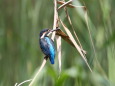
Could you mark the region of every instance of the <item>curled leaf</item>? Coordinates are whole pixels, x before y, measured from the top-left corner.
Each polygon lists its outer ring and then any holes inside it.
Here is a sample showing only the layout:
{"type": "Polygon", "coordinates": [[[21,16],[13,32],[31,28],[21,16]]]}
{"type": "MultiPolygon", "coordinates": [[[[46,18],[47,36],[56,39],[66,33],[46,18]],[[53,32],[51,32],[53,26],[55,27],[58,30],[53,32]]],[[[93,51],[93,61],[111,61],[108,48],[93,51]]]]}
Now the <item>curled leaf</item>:
{"type": "MultiPolygon", "coordinates": [[[[59,29],[56,31],[56,35],[60,36],[68,43],[72,46],[75,47],[69,36],[64,33],[61,29],[59,29]]],[[[86,54],[86,51],[81,48],[83,47],[80,47],[83,53],[86,54]]]]}
{"type": "Polygon", "coordinates": [[[71,40],[70,40],[69,36],[68,36],[60,29],[59,28],[56,32],[56,35],[60,36],[67,42],[74,47],[75,47],[71,40]]]}
{"type": "Polygon", "coordinates": [[[92,72],[92,70],[89,65],[87,61],[86,57],[81,50],[81,49],[73,37],[71,33],[68,28],[64,25],[64,23],[60,20],[61,23],[63,27],[67,33],[73,43],[80,54],[87,65],[91,72],[92,72]]]}

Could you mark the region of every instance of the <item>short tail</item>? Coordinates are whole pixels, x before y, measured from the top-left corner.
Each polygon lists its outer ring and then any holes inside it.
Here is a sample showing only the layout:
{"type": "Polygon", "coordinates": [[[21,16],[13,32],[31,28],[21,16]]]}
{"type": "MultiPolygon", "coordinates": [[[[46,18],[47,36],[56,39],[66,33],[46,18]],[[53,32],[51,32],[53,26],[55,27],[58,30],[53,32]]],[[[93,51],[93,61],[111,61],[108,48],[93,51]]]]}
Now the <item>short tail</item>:
{"type": "Polygon", "coordinates": [[[54,59],[50,59],[50,63],[53,64],[54,64],[54,59]]]}

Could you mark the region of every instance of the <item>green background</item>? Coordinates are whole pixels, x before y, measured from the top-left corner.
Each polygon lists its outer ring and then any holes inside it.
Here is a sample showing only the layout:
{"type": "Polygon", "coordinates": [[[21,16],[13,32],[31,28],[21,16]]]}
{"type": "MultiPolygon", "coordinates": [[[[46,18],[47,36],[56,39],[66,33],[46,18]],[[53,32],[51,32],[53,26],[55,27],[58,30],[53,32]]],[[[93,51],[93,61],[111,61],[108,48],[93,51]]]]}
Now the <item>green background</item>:
{"type": "MultiPolygon", "coordinates": [[[[87,27],[85,22],[84,17],[83,9],[79,8],[68,8],[68,11],[72,21],[73,26],[76,32],[83,47],[87,52],[87,56],[88,62],[90,65],[93,71],[93,73],[91,73],[83,60],[79,54],[76,49],[71,46],[63,40],[62,41],[62,71],[60,77],[59,79],[59,77],[58,60],[56,55],[55,63],[56,64],[52,65],[50,63],[48,59],[47,63],[37,79],[34,86],[115,86],[115,9],[114,11],[115,5],[115,0],[78,0],[80,1],[74,0],[73,4],[78,6],[85,5],[87,8],[89,19],[89,25],[96,52],[97,53],[94,53],[87,27]]],[[[32,78],[39,68],[42,62],[44,56],[39,47],[39,33],[42,29],[47,28],[52,28],[53,26],[53,0],[0,0],[0,86],[14,86],[15,83],[19,83],[25,80],[30,79],[32,78]]],[[[67,20],[66,17],[64,10],[63,9],[59,11],[59,15],[60,17],[68,27],[73,34],[72,29],[67,20]]],[[[23,86],[27,86],[29,82],[23,85],[23,86]]],[[[61,29],[64,31],[63,27],[61,29]]]]}

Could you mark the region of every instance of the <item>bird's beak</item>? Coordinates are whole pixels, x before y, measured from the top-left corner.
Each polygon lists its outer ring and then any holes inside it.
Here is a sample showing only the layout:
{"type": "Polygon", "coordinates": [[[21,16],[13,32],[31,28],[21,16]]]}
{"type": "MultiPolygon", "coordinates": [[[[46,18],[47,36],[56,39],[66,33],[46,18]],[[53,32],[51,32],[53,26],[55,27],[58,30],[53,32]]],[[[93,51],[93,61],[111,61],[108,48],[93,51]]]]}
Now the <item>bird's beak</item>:
{"type": "Polygon", "coordinates": [[[54,29],[50,30],[50,32],[53,32],[59,30],[59,28],[54,29]]]}
{"type": "Polygon", "coordinates": [[[48,34],[47,33],[48,36],[55,31],[57,31],[59,29],[58,28],[50,30],[48,34]]]}

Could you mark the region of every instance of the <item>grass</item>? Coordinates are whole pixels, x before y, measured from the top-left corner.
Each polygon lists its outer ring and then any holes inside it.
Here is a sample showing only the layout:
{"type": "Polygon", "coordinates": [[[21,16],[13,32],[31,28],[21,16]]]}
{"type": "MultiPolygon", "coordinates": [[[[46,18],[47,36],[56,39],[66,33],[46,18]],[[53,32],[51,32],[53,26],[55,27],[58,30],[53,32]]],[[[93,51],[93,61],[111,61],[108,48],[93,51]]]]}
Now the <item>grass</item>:
{"type": "MultiPolygon", "coordinates": [[[[79,0],[78,2],[74,2],[73,4],[78,5],[84,5],[83,2],[84,2],[87,8],[88,13],[89,17],[89,25],[93,40],[96,53],[97,61],[95,58],[95,54],[94,54],[91,42],[85,21],[84,20],[84,14],[82,13],[82,9],[78,8],[77,9],[73,8],[73,9],[68,8],[68,11],[77,35],[78,35],[80,41],[83,47],[87,52],[87,57],[88,61],[94,72],[93,74],[91,73],[85,63],[80,56],[73,47],[69,46],[66,42],[62,40],[62,72],[60,76],[60,79],[58,79],[59,72],[58,67],[58,61],[57,56],[55,60],[55,65],[51,65],[49,61],[48,60],[45,67],[41,72],[39,77],[35,84],[35,86],[71,86],[114,86],[115,84],[115,69],[114,71],[115,63],[115,57],[114,53],[115,49],[115,39],[114,41],[115,33],[115,29],[114,31],[115,25],[114,26],[115,19],[114,21],[115,10],[114,12],[115,4],[114,6],[115,1],[113,0],[89,0],[85,1],[79,0]]],[[[38,42],[39,40],[39,31],[44,28],[52,28],[53,24],[53,1],[51,0],[46,1],[44,0],[16,0],[18,1],[10,0],[11,1],[5,0],[0,0],[0,86],[14,86],[15,82],[19,83],[32,77],[41,64],[44,56],[40,50],[38,42]]],[[[61,10],[60,9],[59,14],[60,18],[63,19],[64,22],[69,28],[73,34],[71,27],[65,18],[65,13],[61,10]]],[[[24,86],[28,86],[27,82],[24,86]]],[[[63,31],[65,30],[61,28],[63,31]]]]}

